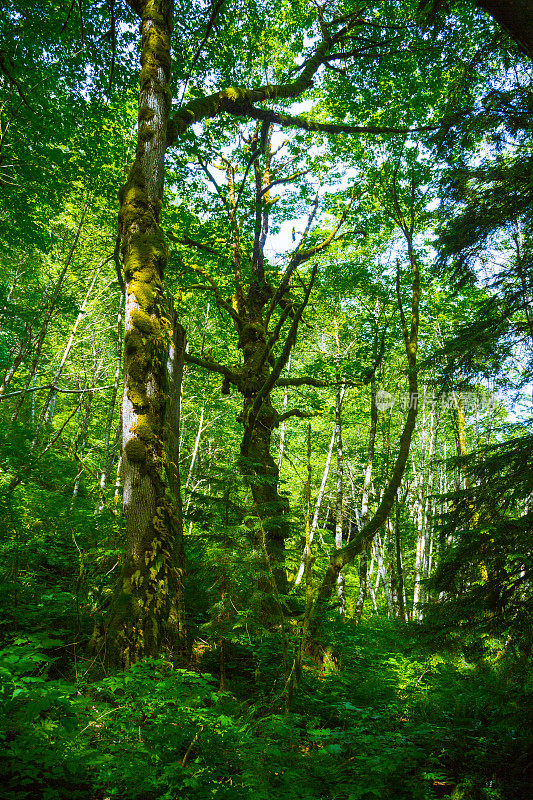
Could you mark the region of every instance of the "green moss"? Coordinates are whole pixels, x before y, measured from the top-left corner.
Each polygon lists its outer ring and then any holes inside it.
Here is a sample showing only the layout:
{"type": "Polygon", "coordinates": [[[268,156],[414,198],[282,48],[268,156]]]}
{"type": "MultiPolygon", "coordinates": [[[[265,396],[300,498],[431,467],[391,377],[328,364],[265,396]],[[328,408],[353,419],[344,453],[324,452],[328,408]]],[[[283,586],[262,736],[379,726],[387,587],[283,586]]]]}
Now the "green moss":
{"type": "Polygon", "coordinates": [[[266,334],[264,326],[258,322],[249,322],[244,325],[240,334],[239,340],[239,346],[241,347],[246,344],[251,343],[264,342],[266,334]]]}
{"type": "Polygon", "coordinates": [[[142,337],[139,331],[135,328],[125,334],[125,349],[127,354],[133,353],[143,346],[144,342],[142,337]]]}
{"type": "Polygon", "coordinates": [[[132,283],[131,287],[137,302],[143,311],[148,314],[152,312],[154,308],[156,297],[156,292],[153,286],[149,283],[135,279],[132,283]]]}
{"type": "Polygon", "coordinates": [[[143,385],[135,381],[128,381],[127,394],[129,400],[137,410],[148,408],[149,404],[145,389],[143,385]]]}
{"type": "Polygon", "coordinates": [[[139,463],[146,460],[146,448],[144,443],[137,438],[131,438],[126,444],[124,450],[129,461],[133,463],[139,463]]]}
{"type": "Polygon", "coordinates": [[[155,129],[150,126],[145,124],[140,128],[138,136],[141,141],[148,141],[152,139],[155,134],[155,129]]]}
{"type": "Polygon", "coordinates": [[[153,329],[153,323],[149,315],[140,309],[134,309],[131,314],[131,318],[134,325],[137,329],[143,333],[148,334],[152,333],[153,329]]]}
{"type": "Polygon", "coordinates": [[[150,339],[147,340],[143,338],[143,346],[136,351],[134,356],[130,359],[127,365],[129,374],[135,379],[143,381],[146,372],[150,370],[152,359],[152,348],[150,339]]]}
{"type": "Polygon", "coordinates": [[[130,271],[132,275],[137,272],[150,269],[155,270],[156,275],[160,275],[167,259],[167,248],[162,231],[158,228],[153,212],[148,212],[144,215],[140,215],[137,211],[132,210],[132,221],[143,226],[146,230],[137,232],[131,236],[131,248],[126,258],[125,269],[130,271]],[[146,228],[153,228],[147,232],[146,228]]]}
{"type": "Polygon", "coordinates": [[[144,121],[151,121],[155,115],[154,110],[147,105],[142,105],[139,110],[139,120],[144,121]]]}
{"type": "Polygon", "coordinates": [[[138,160],[134,160],[129,172],[128,179],[128,183],[139,187],[144,189],[145,185],[144,174],[142,170],[142,164],[138,160]]]}
{"type": "Polygon", "coordinates": [[[137,437],[146,441],[155,441],[157,438],[156,433],[154,432],[157,427],[157,420],[149,414],[138,415],[138,418],[134,428],[134,431],[137,437]]]}
{"type": "Polygon", "coordinates": [[[168,22],[163,15],[159,12],[157,0],[147,0],[142,12],[142,21],[149,20],[160,27],[167,28],[168,26],[168,22]]]}

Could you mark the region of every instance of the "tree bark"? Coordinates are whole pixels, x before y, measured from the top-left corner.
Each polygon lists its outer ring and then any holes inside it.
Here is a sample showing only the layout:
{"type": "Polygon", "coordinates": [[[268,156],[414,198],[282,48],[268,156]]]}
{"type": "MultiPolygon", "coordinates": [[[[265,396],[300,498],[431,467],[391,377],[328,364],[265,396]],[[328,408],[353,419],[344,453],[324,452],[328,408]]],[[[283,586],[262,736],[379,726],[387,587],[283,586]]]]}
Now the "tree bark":
{"type": "Polygon", "coordinates": [[[155,656],[164,651],[172,657],[180,657],[184,651],[182,521],[178,464],[178,409],[184,350],[184,329],[176,323],[174,310],[164,297],[164,273],[168,257],[168,249],[159,223],[164,179],[164,162],[170,101],[170,46],[173,5],[171,0],[141,0],[135,5],[141,17],[141,63],[137,144],[135,158],[126,184],[121,191],[119,221],[125,282],[124,386],[122,417],[122,454],[123,504],[126,526],[126,539],[123,568],[103,631],[95,631],[93,646],[105,649],[105,660],[112,665],[125,667],[147,655],[155,656]]]}

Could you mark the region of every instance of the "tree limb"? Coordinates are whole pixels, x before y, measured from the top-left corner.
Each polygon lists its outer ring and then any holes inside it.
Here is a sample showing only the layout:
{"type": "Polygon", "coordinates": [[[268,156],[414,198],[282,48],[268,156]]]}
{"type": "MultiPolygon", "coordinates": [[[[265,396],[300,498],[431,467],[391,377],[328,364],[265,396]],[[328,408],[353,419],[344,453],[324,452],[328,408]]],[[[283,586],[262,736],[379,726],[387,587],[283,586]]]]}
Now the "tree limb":
{"type": "Polygon", "coordinates": [[[187,268],[203,276],[208,282],[214,294],[218,307],[225,309],[235,322],[238,328],[241,324],[240,317],[230,303],[223,299],[218,285],[205,269],[196,265],[187,265],[187,268]]]}
{"type": "Polygon", "coordinates": [[[244,455],[246,453],[257,416],[260,410],[263,400],[270,392],[275,385],[280,376],[282,370],[286,363],[295,342],[299,323],[304,310],[307,304],[313,286],[317,271],[316,264],[312,271],[306,293],[302,302],[295,314],[282,351],[265,382],[256,396],[249,413],[245,432],[243,438],[241,448],[244,455]]]}
{"type": "Polygon", "coordinates": [[[292,417],[297,417],[303,419],[309,419],[317,416],[322,412],[318,411],[306,412],[299,409],[292,409],[278,416],[278,423],[282,422],[292,417]]]}
{"type": "Polygon", "coordinates": [[[205,119],[215,117],[224,112],[239,115],[240,111],[235,109],[244,104],[283,99],[297,98],[311,86],[315,75],[334,42],[329,38],[321,41],[317,47],[313,56],[305,62],[298,77],[294,81],[276,85],[265,85],[252,90],[242,87],[232,87],[201,98],[194,99],[178,110],[169,121],[167,136],[167,143],[170,147],[192,125],[205,119]]]}
{"type": "Polygon", "coordinates": [[[239,385],[239,375],[232,370],[224,365],[209,359],[202,359],[194,356],[186,352],[184,356],[185,363],[191,364],[222,375],[235,385],[239,385]]]}
{"type": "Polygon", "coordinates": [[[170,240],[178,244],[182,244],[218,256],[220,255],[216,250],[205,244],[196,240],[186,236],[182,237],[177,237],[173,234],[171,232],[167,232],[167,235],[170,240]]]}
{"type": "Polygon", "coordinates": [[[53,390],[54,392],[68,394],[82,394],[91,391],[91,392],[104,390],[115,387],[113,384],[97,387],[92,387],[89,389],[74,389],[60,388],[52,384],[47,384],[31,388],[14,391],[0,396],[0,402],[4,399],[26,393],[28,394],[34,392],[42,390],[53,390]]]}
{"type": "Polygon", "coordinates": [[[334,382],[328,381],[307,376],[291,378],[279,378],[276,383],[276,387],[297,387],[305,385],[312,386],[318,388],[324,388],[334,386],[334,382]]]}
{"type": "Polygon", "coordinates": [[[232,107],[223,109],[228,113],[238,116],[248,117],[253,119],[265,121],[285,127],[294,127],[309,131],[333,134],[360,134],[383,135],[406,134],[428,131],[434,131],[439,129],[440,125],[430,126],[422,126],[414,128],[404,127],[374,126],[363,126],[316,122],[301,116],[288,115],[268,109],[257,108],[250,103],[236,103],[232,107]]]}

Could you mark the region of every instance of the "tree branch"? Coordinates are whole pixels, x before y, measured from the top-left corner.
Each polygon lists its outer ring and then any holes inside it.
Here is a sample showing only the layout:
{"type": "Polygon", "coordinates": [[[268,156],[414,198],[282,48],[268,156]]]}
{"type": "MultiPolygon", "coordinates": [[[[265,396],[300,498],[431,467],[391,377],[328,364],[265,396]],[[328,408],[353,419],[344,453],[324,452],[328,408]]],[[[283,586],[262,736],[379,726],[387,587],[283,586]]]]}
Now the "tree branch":
{"type": "Polygon", "coordinates": [[[299,323],[304,310],[307,304],[313,286],[317,271],[316,264],[312,271],[309,282],[303,301],[295,314],[282,351],[275,364],[270,374],[256,396],[249,413],[245,432],[243,438],[241,448],[244,455],[246,453],[257,416],[261,407],[263,400],[270,392],[275,385],[280,376],[282,370],[286,363],[295,342],[299,323]]]}
{"type": "Polygon", "coordinates": [[[220,253],[219,253],[208,245],[198,241],[186,236],[184,237],[177,237],[173,234],[171,232],[167,232],[167,237],[173,242],[195,248],[199,250],[204,251],[217,256],[220,256],[220,253]]]}
{"type": "Polygon", "coordinates": [[[322,412],[318,411],[306,412],[299,409],[292,409],[278,416],[278,424],[292,417],[297,417],[303,419],[307,419],[312,418],[317,416],[322,412]]]}
{"type": "Polygon", "coordinates": [[[288,285],[291,277],[298,264],[295,258],[303,243],[309,231],[317,212],[319,200],[319,192],[317,191],[311,209],[303,235],[290,260],[286,270],[271,300],[265,316],[265,324],[267,325],[274,310],[287,290],[288,285]]]}
{"type": "Polygon", "coordinates": [[[297,387],[306,385],[318,388],[326,388],[336,385],[332,382],[307,376],[302,377],[290,378],[279,378],[276,383],[276,387],[297,387]]]}
{"type": "Polygon", "coordinates": [[[298,98],[305,90],[311,86],[315,75],[334,43],[332,39],[323,39],[316,49],[314,55],[305,62],[298,77],[294,81],[283,84],[262,86],[255,89],[249,89],[242,87],[232,87],[201,98],[195,99],[183,106],[173,115],[169,121],[167,133],[167,143],[170,147],[190,126],[205,119],[215,117],[224,112],[239,116],[241,105],[272,100],[298,98]]]}
{"type": "Polygon", "coordinates": [[[185,363],[191,364],[222,375],[235,385],[239,385],[239,375],[232,370],[224,365],[209,359],[202,359],[194,356],[188,353],[184,353],[184,359],[185,363]]]}
{"type": "Polygon", "coordinates": [[[236,103],[230,108],[226,108],[227,113],[264,121],[284,127],[294,127],[314,132],[320,132],[328,134],[360,134],[383,135],[406,134],[437,130],[442,126],[422,126],[414,128],[404,127],[374,126],[363,126],[316,122],[301,116],[288,115],[268,109],[257,108],[250,103],[236,103]]]}
{"type": "Polygon", "coordinates": [[[214,294],[218,306],[226,311],[230,315],[237,325],[237,327],[240,327],[241,321],[239,316],[231,304],[222,298],[218,285],[205,269],[197,265],[186,265],[188,269],[192,270],[192,271],[202,275],[208,282],[214,294]]]}
{"type": "Polygon", "coordinates": [[[268,185],[264,187],[261,191],[261,196],[268,193],[274,186],[283,184],[287,183],[307,174],[311,170],[305,170],[300,172],[296,172],[291,175],[284,178],[275,179],[268,185]]]}
{"type": "Polygon", "coordinates": [[[28,394],[34,392],[42,390],[53,390],[54,392],[68,394],[82,394],[91,391],[91,392],[105,390],[110,388],[114,388],[114,384],[97,387],[92,387],[89,389],[72,389],[60,388],[52,384],[47,384],[36,387],[14,391],[0,396],[0,402],[4,399],[26,393],[28,394]]]}

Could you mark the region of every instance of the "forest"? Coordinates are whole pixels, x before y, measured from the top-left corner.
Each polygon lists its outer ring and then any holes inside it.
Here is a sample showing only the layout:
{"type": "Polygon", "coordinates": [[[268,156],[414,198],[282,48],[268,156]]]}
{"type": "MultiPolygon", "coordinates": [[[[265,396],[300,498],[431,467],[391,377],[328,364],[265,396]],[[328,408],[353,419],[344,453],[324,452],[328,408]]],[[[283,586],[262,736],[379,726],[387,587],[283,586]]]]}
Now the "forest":
{"type": "Polygon", "coordinates": [[[533,2],[528,0],[207,0],[7,0],[0,28],[0,799],[19,800],[528,800],[533,782],[533,2]]]}

